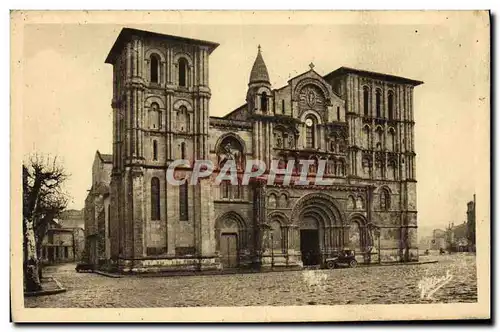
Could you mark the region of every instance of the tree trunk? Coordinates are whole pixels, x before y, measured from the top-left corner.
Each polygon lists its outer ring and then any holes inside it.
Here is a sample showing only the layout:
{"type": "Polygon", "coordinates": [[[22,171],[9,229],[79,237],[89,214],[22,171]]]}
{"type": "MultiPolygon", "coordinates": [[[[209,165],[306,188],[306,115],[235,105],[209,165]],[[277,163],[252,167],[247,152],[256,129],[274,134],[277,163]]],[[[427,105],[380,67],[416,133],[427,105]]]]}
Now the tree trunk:
{"type": "Polygon", "coordinates": [[[35,235],[33,227],[33,221],[23,217],[25,225],[25,230],[24,237],[26,253],[26,259],[24,263],[24,271],[25,291],[37,291],[41,290],[41,282],[39,276],[39,264],[37,256],[36,244],[35,235]]]}
{"type": "Polygon", "coordinates": [[[36,238],[36,249],[38,265],[38,271],[39,279],[42,280],[42,275],[43,277],[42,270],[43,270],[42,265],[42,243],[43,239],[36,238]]]}

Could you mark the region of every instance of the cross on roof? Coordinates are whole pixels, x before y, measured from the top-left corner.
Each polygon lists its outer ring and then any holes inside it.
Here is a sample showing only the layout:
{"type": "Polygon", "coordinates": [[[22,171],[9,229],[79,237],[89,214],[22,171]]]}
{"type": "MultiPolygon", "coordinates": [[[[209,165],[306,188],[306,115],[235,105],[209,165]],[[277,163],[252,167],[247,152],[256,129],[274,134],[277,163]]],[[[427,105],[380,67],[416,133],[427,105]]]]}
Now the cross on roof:
{"type": "Polygon", "coordinates": [[[309,65],[309,66],[312,71],[315,66],[312,62],[311,62],[309,65]]]}
{"type": "Polygon", "coordinates": [[[261,50],[261,45],[259,43],[258,48],[259,53],[261,50]]]}

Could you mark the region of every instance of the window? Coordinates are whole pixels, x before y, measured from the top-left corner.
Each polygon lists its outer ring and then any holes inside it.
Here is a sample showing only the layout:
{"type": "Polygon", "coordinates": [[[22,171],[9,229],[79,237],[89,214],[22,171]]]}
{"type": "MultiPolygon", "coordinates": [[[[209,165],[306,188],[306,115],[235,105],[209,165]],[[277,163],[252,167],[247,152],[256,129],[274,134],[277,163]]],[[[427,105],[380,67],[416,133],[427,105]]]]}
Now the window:
{"type": "Polygon", "coordinates": [[[363,112],[364,116],[368,117],[369,115],[369,91],[368,87],[363,87],[363,112]]]}
{"type": "Polygon", "coordinates": [[[388,176],[390,179],[395,180],[396,178],[396,164],[394,160],[390,160],[388,164],[388,176]]]}
{"type": "Polygon", "coordinates": [[[377,133],[377,145],[376,143],[377,149],[382,149],[383,145],[383,129],[380,127],[378,127],[376,131],[377,133]]]}
{"type": "Polygon", "coordinates": [[[242,189],[239,183],[238,184],[233,186],[233,195],[235,199],[241,199],[242,197],[242,189]]]}
{"type": "Polygon", "coordinates": [[[376,116],[377,118],[381,118],[382,117],[381,112],[381,94],[380,90],[377,90],[376,93],[376,116]]]}
{"type": "Polygon", "coordinates": [[[281,194],[279,201],[279,207],[286,208],[288,205],[288,199],[286,195],[285,194],[281,194]]]}
{"type": "Polygon", "coordinates": [[[348,201],[348,208],[349,210],[353,210],[356,209],[356,202],[353,196],[349,196],[348,201]]]}
{"type": "Polygon", "coordinates": [[[277,198],[276,200],[276,195],[272,194],[270,194],[268,200],[268,208],[276,208],[277,198]]]}
{"type": "Polygon", "coordinates": [[[390,209],[390,194],[386,189],[382,189],[380,193],[380,209],[386,211],[390,209]]]}
{"type": "Polygon", "coordinates": [[[157,55],[156,54],[152,54],[150,58],[150,79],[151,83],[159,83],[159,59],[157,55]]]}
{"type": "Polygon", "coordinates": [[[282,100],[282,114],[285,114],[285,102],[286,101],[282,100]]]}
{"type": "Polygon", "coordinates": [[[179,86],[186,87],[187,85],[187,61],[185,58],[181,58],[178,62],[178,71],[179,75],[178,80],[179,82],[179,86]]]}
{"type": "Polygon", "coordinates": [[[267,93],[265,92],[263,92],[261,96],[261,103],[260,107],[263,112],[267,112],[267,106],[268,102],[267,93]]]}
{"type": "Polygon", "coordinates": [[[307,118],[306,121],[306,148],[314,148],[315,144],[315,121],[311,118],[307,118]]]}
{"type": "Polygon", "coordinates": [[[288,147],[289,149],[289,140],[288,135],[287,133],[283,133],[283,148],[287,149],[288,147]]]}
{"type": "Polygon", "coordinates": [[[396,151],[395,138],[395,133],[393,129],[391,128],[389,131],[389,141],[388,145],[391,150],[391,151],[395,152],[396,151]]]}
{"type": "Polygon", "coordinates": [[[177,112],[177,120],[178,130],[182,132],[189,130],[189,124],[190,120],[189,119],[189,115],[186,107],[183,105],[184,106],[180,106],[177,112]]]}
{"type": "Polygon", "coordinates": [[[158,178],[154,176],[151,180],[151,219],[154,220],[160,220],[161,216],[160,215],[160,182],[158,178]]]}
{"type": "Polygon", "coordinates": [[[187,180],[185,183],[179,186],[179,214],[180,220],[184,221],[188,220],[188,185],[187,180]]]}
{"type": "Polygon", "coordinates": [[[340,121],[341,120],[340,113],[340,107],[337,107],[337,120],[340,121]]]}
{"type": "Polygon", "coordinates": [[[158,154],[157,141],[155,140],[153,140],[153,160],[156,161],[158,160],[158,154]]]}
{"type": "Polygon", "coordinates": [[[338,160],[336,167],[337,165],[336,175],[339,176],[344,176],[345,172],[345,164],[343,160],[338,160]]]}
{"type": "Polygon", "coordinates": [[[181,145],[181,159],[185,159],[186,157],[186,146],[185,142],[182,142],[181,145]]]}
{"type": "Polygon", "coordinates": [[[367,125],[366,124],[363,128],[364,138],[364,146],[366,149],[370,149],[370,134],[371,130],[369,126],[367,125]]]}
{"type": "Polygon", "coordinates": [[[311,163],[309,167],[310,173],[315,174],[316,174],[318,165],[318,161],[316,157],[311,157],[310,160],[314,162],[312,163],[311,163]]]}
{"type": "Polygon", "coordinates": [[[392,91],[390,91],[388,95],[388,116],[389,120],[393,120],[394,118],[394,96],[392,91]]]}
{"type": "Polygon", "coordinates": [[[229,183],[226,181],[222,181],[220,185],[221,187],[221,197],[224,199],[228,199],[229,197],[229,183]]]}
{"type": "Polygon", "coordinates": [[[154,129],[161,128],[161,112],[159,109],[159,105],[156,103],[152,103],[151,106],[150,111],[151,127],[154,129]]]}

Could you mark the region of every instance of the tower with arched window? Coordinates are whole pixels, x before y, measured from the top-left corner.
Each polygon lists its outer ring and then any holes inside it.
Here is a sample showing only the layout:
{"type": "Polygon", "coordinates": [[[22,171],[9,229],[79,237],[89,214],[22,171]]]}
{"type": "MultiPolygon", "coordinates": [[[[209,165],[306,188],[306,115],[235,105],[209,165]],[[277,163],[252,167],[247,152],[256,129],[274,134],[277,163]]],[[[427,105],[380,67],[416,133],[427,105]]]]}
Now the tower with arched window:
{"type": "MultiPolygon", "coordinates": [[[[111,187],[111,223],[116,223],[116,242],[112,245],[111,256],[123,270],[134,270],[142,259],[161,255],[182,256],[188,254],[210,257],[214,255],[215,243],[210,244],[208,228],[213,228],[213,213],[203,200],[207,198],[207,184],[201,180],[197,185],[173,186],[166,181],[166,169],[174,159],[206,159],[209,152],[207,138],[208,134],[209,102],[211,94],[208,81],[209,57],[218,44],[210,42],[126,28],[121,31],[106,60],[113,68],[113,165],[111,187]],[[198,235],[194,236],[190,229],[196,229],[198,235]]],[[[206,266],[216,266],[215,260],[207,259],[206,266]]],[[[187,168],[186,175],[191,173],[187,168]]]]}

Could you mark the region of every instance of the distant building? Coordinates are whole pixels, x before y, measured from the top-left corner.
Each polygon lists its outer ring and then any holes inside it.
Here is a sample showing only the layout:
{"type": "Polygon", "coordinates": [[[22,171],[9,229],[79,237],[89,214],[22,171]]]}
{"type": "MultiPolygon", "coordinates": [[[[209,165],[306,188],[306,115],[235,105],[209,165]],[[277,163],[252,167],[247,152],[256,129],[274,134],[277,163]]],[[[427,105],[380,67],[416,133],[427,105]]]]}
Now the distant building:
{"type": "Polygon", "coordinates": [[[74,228],[69,228],[63,227],[59,220],[54,220],[50,222],[47,232],[44,238],[42,244],[41,261],[47,264],[70,262],[75,260],[75,232],[74,228]]]}
{"type": "Polygon", "coordinates": [[[465,221],[461,224],[456,226],[453,223],[447,230],[447,249],[453,252],[463,252],[468,251],[467,229],[467,225],[465,221]]]}
{"type": "Polygon", "coordinates": [[[475,218],[475,213],[476,199],[475,194],[473,200],[467,203],[467,220],[461,224],[457,226],[451,225],[447,230],[448,236],[447,242],[448,244],[448,250],[456,252],[475,252],[475,225],[476,223],[475,218]]]}
{"type": "Polygon", "coordinates": [[[59,221],[61,225],[65,228],[72,228],[74,235],[74,252],[75,260],[82,260],[85,247],[84,222],[84,213],[83,209],[80,210],[70,209],[62,212],[59,221]]]}
{"type": "Polygon", "coordinates": [[[469,250],[475,252],[476,248],[476,196],[474,193],[473,200],[473,201],[468,202],[467,205],[467,238],[469,245],[469,250]]]}
{"type": "Polygon", "coordinates": [[[446,237],[446,231],[441,229],[435,229],[433,232],[431,248],[430,249],[434,250],[445,249],[447,244],[446,237]]]}
{"type": "Polygon", "coordinates": [[[98,150],[95,155],[92,171],[92,186],[85,201],[84,215],[85,229],[85,247],[86,255],[85,260],[91,263],[97,264],[110,258],[109,241],[109,204],[110,206],[109,188],[112,166],[112,155],[101,154],[98,150]]]}

